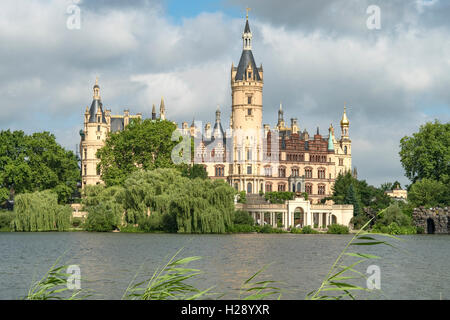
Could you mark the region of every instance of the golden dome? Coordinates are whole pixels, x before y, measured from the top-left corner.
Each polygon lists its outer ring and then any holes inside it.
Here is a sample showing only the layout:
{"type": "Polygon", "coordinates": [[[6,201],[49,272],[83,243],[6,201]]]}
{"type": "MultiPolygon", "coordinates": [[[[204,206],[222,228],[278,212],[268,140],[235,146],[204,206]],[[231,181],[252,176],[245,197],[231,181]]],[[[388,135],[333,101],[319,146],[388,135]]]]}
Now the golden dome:
{"type": "Polygon", "coordinates": [[[346,108],[344,105],[344,112],[340,123],[342,127],[343,126],[345,126],[343,125],[347,126],[349,125],[349,121],[346,114],[346,108]]]}

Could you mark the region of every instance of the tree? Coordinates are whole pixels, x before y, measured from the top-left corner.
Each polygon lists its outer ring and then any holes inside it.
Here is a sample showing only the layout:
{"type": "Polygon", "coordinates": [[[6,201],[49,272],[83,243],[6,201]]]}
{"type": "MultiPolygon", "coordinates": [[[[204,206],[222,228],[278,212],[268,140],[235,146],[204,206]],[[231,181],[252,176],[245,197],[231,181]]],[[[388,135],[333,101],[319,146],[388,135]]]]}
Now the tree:
{"type": "Polygon", "coordinates": [[[15,217],[11,224],[14,231],[23,231],[27,232],[42,231],[63,231],[69,229],[72,211],[69,205],[59,205],[57,199],[57,194],[48,190],[47,191],[21,194],[16,196],[14,211],[15,217]]]}
{"type": "Polygon", "coordinates": [[[119,186],[106,187],[103,185],[96,185],[94,186],[86,186],[83,192],[83,196],[82,203],[85,209],[88,213],[85,225],[86,230],[91,231],[103,232],[112,231],[120,227],[122,223],[122,217],[124,213],[124,209],[122,204],[123,200],[123,188],[119,186]]]}
{"type": "Polygon", "coordinates": [[[450,167],[450,123],[442,124],[437,120],[433,123],[429,122],[421,126],[419,132],[413,134],[412,137],[406,136],[401,139],[400,144],[401,149],[399,153],[402,165],[405,169],[406,175],[413,183],[424,178],[440,181],[445,183],[449,181],[450,167]]]}
{"type": "Polygon", "coordinates": [[[108,134],[104,147],[97,152],[97,156],[100,160],[99,167],[101,171],[102,179],[108,186],[122,184],[130,174],[140,169],[147,170],[152,170],[158,168],[173,168],[175,166],[171,158],[172,149],[178,144],[178,141],[172,141],[172,135],[177,126],[173,122],[163,120],[135,119],[122,131],[108,134]]]}
{"type": "Polygon", "coordinates": [[[435,181],[430,179],[425,178],[415,182],[411,187],[408,193],[408,201],[412,203],[415,207],[422,206],[428,207],[445,206],[450,205],[450,187],[439,181],[435,181]]]}
{"type": "Polygon", "coordinates": [[[124,183],[123,205],[126,212],[126,222],[140,224],[147,221],[148,217],[154,215],[162,215],[162,225],[170,226],[171,230],[162,231],[176,231],[182,233],[224,233],[232,224],[232,215],[234,211],[234,189],[222,180],[196,179],[191,179],[182,176],[179,170],[173,169],[161,168],[150,171],[139,170],[133,173],[124,183]]]}
{"type": "Polygon", "coordinates": [[[10,189],[14,189],[16,194],[52,189],[57,192],[60,203],[66,203],[75,189],[80,179],[80,171],[78,167],[78,159],[72,151],[67,151],[58,144],[54,136],[48,132],[35,133],[31,135],[25,135],[23,131],[13,131],[8,130],[0,132],[0,203],[4,201],[9,197],[10,189]]]}
{"type": "Polygon", "coordinates": [[[347,193],[345,198],[345,202],[348,204],[352,204],[353,206],[353,216],[355,217],[361,214],[361,209],[360,200],[354,187],[351,183],[347,191],[347,193]]]}

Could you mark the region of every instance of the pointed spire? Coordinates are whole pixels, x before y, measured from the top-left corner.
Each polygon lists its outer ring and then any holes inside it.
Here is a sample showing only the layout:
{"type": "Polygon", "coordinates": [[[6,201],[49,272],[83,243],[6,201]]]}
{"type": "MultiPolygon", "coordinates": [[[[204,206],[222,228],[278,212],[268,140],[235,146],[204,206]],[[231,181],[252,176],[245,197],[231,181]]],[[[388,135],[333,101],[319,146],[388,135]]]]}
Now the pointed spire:
{"type": "Polygon", "coordinates": [[[160,118],[161,120],[165,120],[165,106],[164,99],[165,98],[161,97],[160,110],[160,118]]]}
{"type": "Polygon", "coordinates": [[[155,104],[153,104],[152,111],[152,120],[156,120],[156,109],[155,104]]]}
{"type": "Polygon", "coordinates": [[[96,77],[95,84],[93,88],[93,99],[96,100],[100,100],[100,88],[98,84],[98,77],[96,77]]]}
{"type": "Polygon", "coordinates": [[[251,45],[252,35],[249,25],[248,16],[248,12],[250,9],[251,8],[247,8],[246,21],[245,27],[244,30],[242,37],[243,41],[243,49],[246,50],[250,50],[252,49],[251,45]]]}
{"type": "Polygon", "coordinates": [[[341,126],[349,126],[349,121],[346,114],[346,104],[344,104],[344,110],[343,115],[341,121],[341,126]]]}
{"type": "Polygon", "coordinates": [[[334,147],[333,136],[334,134],[332,125],[331,124],[329,130],[328,147],[328,151],[334,151],[334,147]]]}
{"type": "Polygon", "coordinates": [[[216,123],[220,123],[221,119],[221,114],[220,107],[221,106],[217,105],[216,116],[216,123]]]}

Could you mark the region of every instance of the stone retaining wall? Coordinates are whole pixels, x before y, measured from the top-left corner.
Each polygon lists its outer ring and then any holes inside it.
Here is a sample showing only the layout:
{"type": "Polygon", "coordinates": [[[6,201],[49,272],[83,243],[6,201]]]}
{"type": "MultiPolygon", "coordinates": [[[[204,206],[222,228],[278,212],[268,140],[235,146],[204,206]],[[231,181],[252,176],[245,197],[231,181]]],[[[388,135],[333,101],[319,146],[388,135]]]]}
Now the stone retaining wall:
{"type": "Polygon", "coordinates": [[[412,215],[415,226],[423,228],[424,233],[431,234],[450,234],[450,207],[428,209],[423,207],[418,207],[420,208],[415,208],[412,215]]]}

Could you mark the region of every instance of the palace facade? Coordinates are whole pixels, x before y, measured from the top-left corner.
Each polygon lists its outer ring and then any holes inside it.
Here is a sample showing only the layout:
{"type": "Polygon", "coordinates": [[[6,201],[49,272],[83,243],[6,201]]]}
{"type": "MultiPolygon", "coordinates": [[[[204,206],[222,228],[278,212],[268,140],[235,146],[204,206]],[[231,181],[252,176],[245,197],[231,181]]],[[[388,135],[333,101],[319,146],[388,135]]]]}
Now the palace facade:
{"type": "Polygon", "coordinates": [[[248,194],[257,194],[262,192],[277,191],[306,192],[313,203],[319,203],[321,199],[331,195],[334,182],[339,173],[344,173],[352,169],[351,144],[349,133],[350,123],[347,116],[345,106],[340,123],[340,136],[336,137],[334,128],[331,124],[326,135],[322,135],[318,129],[311,136],[306,129],[302,129],[296,118],[290,119],[290,126],[285,121],[283,108],[281,103],[278,112],[278,123],[273,127],[262,123],[264,74],[262,65],[257,66],[252,52],[252,33],[247,19],[242,37],[243,48],[239,64],[231,67],[232,112],[229,129],[224,131],[221,121],[221,112],[217,108],[214,127],[209,122],[201,129],[194,121],[190,127],[184,122],[180,130],[195,137],[195,162],[204,165],[210,178],[217,179],[225,179],[235,188],[248,194]]]}
{"type": "MultiPolygon", "coordinates": [[[[285,227],[300,225],[325,226],[334,223],[349,225],[353,212],[353,206],[334,205],[331,200],[324,203],[321,200],[332,195],[332,187],[338,175],[352,170],[352,152],[349,131],[350,124],[345,107],[340,122],[339,138],[332,124],[325,135],[321,134],[319,128],[311,135],[301,125],[296,118],[290,119],[290,125],[285,121],[283,107],[280,103],[277,124],[272,127],[268,124],[263,124],[263,97],[264,75],[262,64],[257,67],[252,51],[252,36],[247,15],[245,27],[242,36],[243,48],[239,64],[231,67],[231,116],[229,126],[223,130],[220,108],[216,109],[214,127],[209,122],[204,125],[193,121],[190,127],[185,121],[178,130],[187,137],[193,137],[195,142],[194,163],[203,165],[211,179],[222,179],[226,181],[238,191],[245,191],[250,197],[248,205],[236,204],[237,208],[249,211],[257,221],[274,225],[281,221],[285,227]],[[296,192],[297,197],[283,205],[274,205],[262,203],[259,194],[271,191],[287,191],[296,192]],[[304,192],[308,193],[308,200],[304,200],[299,194],[304,192]]],[[[103,146],[108,133],[123,130],[133,118],[142,118],[141,114],[131,115],[128,109],[121,115],[111,115],[111,109],[104,110],[100,95],[100,88],[96,80],[93,98],[90,108],[86,107],[84,118],[84,128],[80,131],[81,141],[80,145],[82,180],[82,186],[101,183],[101,174],[98,167],[97,150],[103,146]]],[[[165,120],[165,103],[161,98],[159,119],[165,120]]],[[[156,110],[153,104],[152,119],[156,119],[156,110]]]]}

